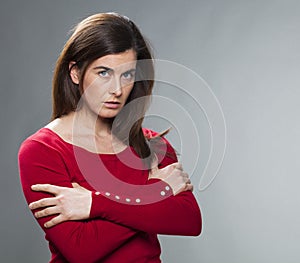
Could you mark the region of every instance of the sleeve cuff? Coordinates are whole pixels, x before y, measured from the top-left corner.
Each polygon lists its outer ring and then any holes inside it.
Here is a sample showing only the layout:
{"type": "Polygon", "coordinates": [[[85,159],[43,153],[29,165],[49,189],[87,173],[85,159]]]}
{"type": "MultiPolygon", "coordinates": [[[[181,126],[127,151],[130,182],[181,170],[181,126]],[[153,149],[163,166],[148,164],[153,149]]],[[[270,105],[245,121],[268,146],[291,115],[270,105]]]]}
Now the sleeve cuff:
{"type": "Polygon", "coordinates": [[[156,203],[161,201],[173,195],[172,188],[168,184],[163,181],[159,179],[149,179],[146,185],[142,185],[135,190],[137,191],[126,193],[119,193],[116,191],[112,192],[106,191],[92,191],[92,203],[90,213],[90,219],[99,217],[104,218],[106,214],[109,214],[109,210],[113,207],[116,207],[116,203],[119,203],[119,205],[144,205],[156,203]]]}

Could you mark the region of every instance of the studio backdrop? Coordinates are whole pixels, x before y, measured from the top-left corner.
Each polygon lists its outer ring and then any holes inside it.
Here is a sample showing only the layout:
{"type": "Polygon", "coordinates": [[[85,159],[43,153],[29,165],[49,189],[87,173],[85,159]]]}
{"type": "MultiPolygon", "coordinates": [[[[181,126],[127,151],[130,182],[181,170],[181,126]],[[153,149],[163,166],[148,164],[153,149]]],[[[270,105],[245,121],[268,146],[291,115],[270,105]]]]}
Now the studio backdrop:
{"type": "Polygon", "coordinates": [[[150,42],[156,59],[157,70],[153,104],[143,126],[159,131],[172,127],[167,137],[179,153],[179,158],[190,175],[194,186],[194,192],[203,214],[203,230],[199,237],[160,236],[163,262],[172,263],[293,263],[300,262],[299,246],[300,242],[299,211],[300,157],[300,103],[300,2],[291,0],[265,0],[257,1],[235,0],[194,0],[190,1],[166,0],[66,1],[9,0],[1,2],[0,14],[1,30],[1,60],[0,64],[1,84],[1,171],[0,262],[48,262],[49,254],[44,235],[26,205],[20,185],[17,161],[18,150],[22,141],[49,121],[51,113],[51,82],[55,62],[74,25],[84,18],[94,13],[114,11],[129,17],[136,23],[150,42]]]}

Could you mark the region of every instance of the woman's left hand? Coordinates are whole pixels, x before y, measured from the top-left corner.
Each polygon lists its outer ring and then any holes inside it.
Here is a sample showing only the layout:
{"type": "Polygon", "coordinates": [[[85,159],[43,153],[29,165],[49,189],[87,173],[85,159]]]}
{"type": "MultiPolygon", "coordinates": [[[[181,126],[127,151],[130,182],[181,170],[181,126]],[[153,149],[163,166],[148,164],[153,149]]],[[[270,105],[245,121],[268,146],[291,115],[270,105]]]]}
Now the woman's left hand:
{"type": "Polygon", "coordinates": [[[92,201],[92,192],[81,186],[76,183],[72,183],[73,188],[64,187],[48,184],[42,184],[32,185],[31,189],[34,191],[41,191],[49,193],[55,195],[54,197],[46,198],[33,202],[29,204],[29,208],[32,210],[40,208],[46,208],[39,211],[34,214],[36,218],[39,218],[52,215],[58,215],[43,225],[48,228],[58,224],[65,221],[72,220],[81,220],[86,219],[89,217],[92,201]]]}

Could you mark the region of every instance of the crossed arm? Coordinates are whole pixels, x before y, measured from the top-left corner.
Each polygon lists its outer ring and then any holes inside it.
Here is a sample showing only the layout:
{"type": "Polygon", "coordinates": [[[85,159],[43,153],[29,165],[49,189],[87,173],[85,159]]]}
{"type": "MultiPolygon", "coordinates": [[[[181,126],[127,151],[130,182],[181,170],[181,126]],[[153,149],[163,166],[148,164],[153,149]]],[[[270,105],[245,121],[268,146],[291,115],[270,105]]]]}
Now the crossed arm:
{"type": "Polygon", "coordinates": [[[46,238],[54,244],[67,260],[74,262],[91,262],[101,259],[116,249],[129,239],[133,237],[142,231],[152,233],[186,235],[198,235],[201,230],[201,218],[199,209],[195,200],[190,190],[191,186],[186,186],[188,179],[183,175],[179,164],[170,165],[161,170],[160,174],[156,172],[153,177],[164,179],[168,178],[170,185],[181,178],[181,187],[177,186],[177,194],[157,203],[139,206],[124,205],[110,200],[78,185],[72,185],[62,159],[54,149],[49,159],[49,149],[35,141],[22,146],[19,156],[20,172],[23,189],[27,202],[32,204],[30,208],[34,210],[40,225],[46,233],[46,238]],[[178,165],[173,180],[168,175],[171,170],[175,170],[178,165]],[[146,218],[149,220],[141,220],[146,218]]]}

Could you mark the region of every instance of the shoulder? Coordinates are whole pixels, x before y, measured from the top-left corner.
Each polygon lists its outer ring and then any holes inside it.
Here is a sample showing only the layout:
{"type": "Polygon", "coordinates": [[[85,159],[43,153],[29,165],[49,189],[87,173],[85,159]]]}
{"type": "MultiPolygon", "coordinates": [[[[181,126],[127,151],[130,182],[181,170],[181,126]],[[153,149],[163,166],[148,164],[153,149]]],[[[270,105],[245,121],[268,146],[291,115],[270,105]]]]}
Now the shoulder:
{"type": "Polygon", "coordinates": [[[31,135],[22,142],[21,147],[22,148],[29,145],[44,145],[49,147],[53,146],[58,143],[58,136],[51,130],[49,128],[43,127],[31,135]]]}
{"type": "Polygon", "coordinates": [[[65,136],[70,129],[69,127],[69,123],[72,123],[72,117],[70,113],[70,116],[66,116],[62,118],[58,118],[53,120],[45,126],[41,128],[22,142],[20,149],[21,150],[24,148],[40,147],[56,149],[62,149],[66,148],[68,139],[64,140],[65,136]]]}
{"type": "Polygon", "coordinates": [[[52,154],[61,152],[61,151],[64,147],[64,146],[61,139],[54,132],[48,128],[43,127],[27,138],[21,143],[18,154],[19,155],[19,159],[25,157],[31,157],[44,154],[49,156],[52,154]]]}

